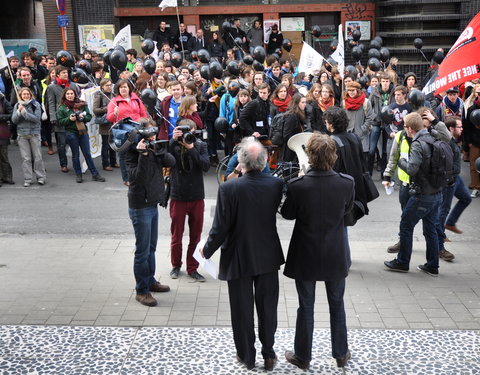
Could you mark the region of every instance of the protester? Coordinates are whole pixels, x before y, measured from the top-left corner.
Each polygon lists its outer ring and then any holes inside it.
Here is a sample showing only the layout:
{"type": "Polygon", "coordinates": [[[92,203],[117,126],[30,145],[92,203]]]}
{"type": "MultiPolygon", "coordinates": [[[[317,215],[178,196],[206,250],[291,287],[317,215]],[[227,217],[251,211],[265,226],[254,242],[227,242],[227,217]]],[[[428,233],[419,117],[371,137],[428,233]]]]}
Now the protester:
{"type": "Polygon", "coordinates": [[[475,162],[478,157],[480,157],[480,128],[479,124],[473,124],[471,120],[471,113],[475,110],[480,108],[480,84],[475,85],[475,86],[469,101],[471,103],[463,117],[464,135],[464,150],[468,152],[468,157],[470,169],[470,178],[469,189],[471,189],[471,197],[474,198],[480,196],[480,174],[475,167],[475,162]]]}
{"type": "Polygon", "coordinates": [[[280,32],[277,24],[273,24],[271,27],[271,32],[269,36],[269,40],[267,46],[267,54],[274,54],[277,49],[282,47],[283,37],[282,33],[280,32]]]}
{"type": "Polygon", "coordinates": [[[227,48],[225,43],[221,38],[218,32],[213,32],[212,34],[212,38],[208,46],[210,54],[210,56],[214,58],[219,62],[223,64],[226,58],[226,52],[227,48]]]}
{"type": "Polygon", "coordinates": [[[297,155],[288,146],[288,140],[294,135],[303,132],[306,119],[305,111],[306,105],[306,98],[301,96],[300,94],[295,94],[292,99],[285,113],[285,117],[282,128],[282,134],[283,144],[280,149],[279,160],[281,162],[291,162],[295,160],[297,155]]]}
{"type": "Polygon", "coordinates": [[[13,109],[6,97],[3,93],[0,93],[0,187],[4,183],[10,184],[14,184],[12,173],[12,168],[9,161],[8,152],[8,147],[10,143],[10,137],[11,135],[9,126],[9,122],[11,119],[13,109]]]}
{"type": "Polygon", "coordinates": [[[270,98],[270,116],[273,120],[273,118],[280,113],[284,113],[287,109],[289,105],[292,98],[288,93],[287,87],[283,84],[279,84],[274,91],[270,98]]]}
{"type": "Polygon", "coordinates": [[[198,107],[197,100],[193,95],[188,95],[183,98],[181,103],[178,109],[178,114],[177,123],[180,123],[183,119],[187,119],[192,120],[195,124],[197,129],[202,129],[204,128],[202,120],[198,112],[198,107]]]}

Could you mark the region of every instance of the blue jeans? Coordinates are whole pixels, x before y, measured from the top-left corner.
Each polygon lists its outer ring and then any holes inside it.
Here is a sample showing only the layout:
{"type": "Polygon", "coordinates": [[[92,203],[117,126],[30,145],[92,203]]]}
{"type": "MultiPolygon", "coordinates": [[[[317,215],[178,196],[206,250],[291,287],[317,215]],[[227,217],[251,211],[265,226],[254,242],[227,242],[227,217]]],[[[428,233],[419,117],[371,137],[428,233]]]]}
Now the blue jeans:
{"type": "Polygon", "coordinates": [[[373,167],[375,158],[375,154],[377,149],[377,145],[382,131],[382,128],[379,126],[372,126],[371,132],[369,138],[369,142],[368,163],[368,170],[372,176],[373,171],[373,167]]]}
{"type": "Polygon", "coordinates": [[[80,162],[80,156],[79,152],[81,148],[81,150],[86,162],[89,169],[93,176],[94,176],[99,174],[97,170],[91,157],[90,148],[90,142],[88,134],[82,134],[82,135],[70,132],[65,132],[66,136],[66,143],[70,146],[72,153],[72,163],[76,174],[78,175],[82,174],[80,162]]]}
{"type": "MultiPolygon", "coordinates": [[[[311,356],[314,325],[314,312],[316,281],[295,280],[299,301],[299,306],[297,314],[294,349],[296,355],[303,361],[311,361],[311,356]]],[[[346,317],[343,298],[345,289],[345,279],[334,281],[325,281],[326,292],[329,305],[332,355],[335,358],[343,358],[347,352],[348,348],[347,336],[346,317]]]]}
{"type": "Polygon", "coordinates": [[[409,265],[411,259],[413,235],[414,229],[417,223],[422,219],[423,225],[423,233],[426,240],[426,249],[427,267],[434,269],[438,269],[439,257],[439,249],[438,238],[436,229],[439,217],[439,209],[442,198],[442,192],[431,195],[424,195],[422,194],[411,196],[402,212],[400,227],[400,248],[397,259],[400,264],[409,265]]]}
{"type": "Polygon", "coordinates": [[[135,244],[134,265],[133,269],[136,282],[136,290],[137,294],[144,294],[149,293],[150,286],[156,281],[154,277],[156,265],[155,260],[155,254],[158,236],[158,209],[156,205],[140,209],[135,209],[129,208],[129,214],[134,230],[136,240],[135,244]]]}
{"type": "Polygon", "coordinates": [[[442,210],[440,218],[440,222],[443,227],[445,224],[455,226],[459,218],[468,205],[473,201],[468,190],[463,180],[460,176],[457,176],[455,180],[452,196],[448,197],[451,200],[449,202],[445,202],[445,195],[444,198],[444,205],[442,206],[442,210]],[[448,212],[450,209],[453,196],[455,196],[458,200],[458,201],[453,208],[448,216],[448,212]]]}
{"type": "Polygon", "coordinates": [[[68,163],[67,164],[66,147],[66,133],[64,132],[55,132],[55,136],[56,140],[58,154],[59,158],[60,166],[63,167],[67,167],[68,163]]]}

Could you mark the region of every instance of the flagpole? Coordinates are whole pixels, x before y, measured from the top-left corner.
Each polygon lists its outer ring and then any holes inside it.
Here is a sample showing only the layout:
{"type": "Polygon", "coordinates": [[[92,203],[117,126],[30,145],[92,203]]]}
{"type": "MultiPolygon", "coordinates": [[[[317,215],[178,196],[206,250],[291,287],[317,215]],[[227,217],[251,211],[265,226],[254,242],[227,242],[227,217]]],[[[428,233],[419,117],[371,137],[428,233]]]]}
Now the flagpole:
{"type": "Polygon", "coordinates": [[[178,3],[176,7],[176,12],[178,24],[179,30],[179,37],[181,45],[182,51],[182,59],[185,60],[184,49],[182,37],[180,27],[180,18],[179,16],[178,3]]]}
{"type": "MultiPolygon", "coordinates": [[[[16,85],[15,80],[13,76],[13,71],[12,73],[10,65],[7,59],[7,66],[12,83],[17,96],[17,101],[20,101],[21,99],[16,85]]],[[[9,99],[10,98],[6,99],[9,100],[9,99]]]]}

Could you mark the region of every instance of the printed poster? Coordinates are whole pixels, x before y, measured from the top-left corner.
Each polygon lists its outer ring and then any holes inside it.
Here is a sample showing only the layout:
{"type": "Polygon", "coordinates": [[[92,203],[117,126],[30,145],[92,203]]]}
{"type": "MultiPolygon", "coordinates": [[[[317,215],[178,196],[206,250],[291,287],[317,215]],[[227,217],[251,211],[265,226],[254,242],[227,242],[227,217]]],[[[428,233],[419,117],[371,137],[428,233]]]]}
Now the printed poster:
{"type": "Polygon", "coordinates": [[[82,52],[86,49],[102,54],[106,52],[109,49],[113,47],[113,41],[115,37],[115,30],[114,25],[79,25],[79,40],[82,52]]]}

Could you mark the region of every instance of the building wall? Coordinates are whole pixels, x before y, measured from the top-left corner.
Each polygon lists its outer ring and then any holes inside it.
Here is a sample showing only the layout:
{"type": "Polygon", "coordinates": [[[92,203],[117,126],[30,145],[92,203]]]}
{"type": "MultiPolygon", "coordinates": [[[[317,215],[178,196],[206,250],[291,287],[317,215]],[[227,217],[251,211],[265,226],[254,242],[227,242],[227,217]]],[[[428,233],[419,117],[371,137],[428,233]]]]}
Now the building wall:
{"type": "Polygon", "coordinates": [[[41,1],[37,0],[33,2],[30,0],[17,0],[15,1],[2,1],[0,16],[0,35],[2,39],[45,39],[45,22],[43,16],[43,5],[41,1]],[[20,13],[19,9],[23,10],[20,13]]]}

